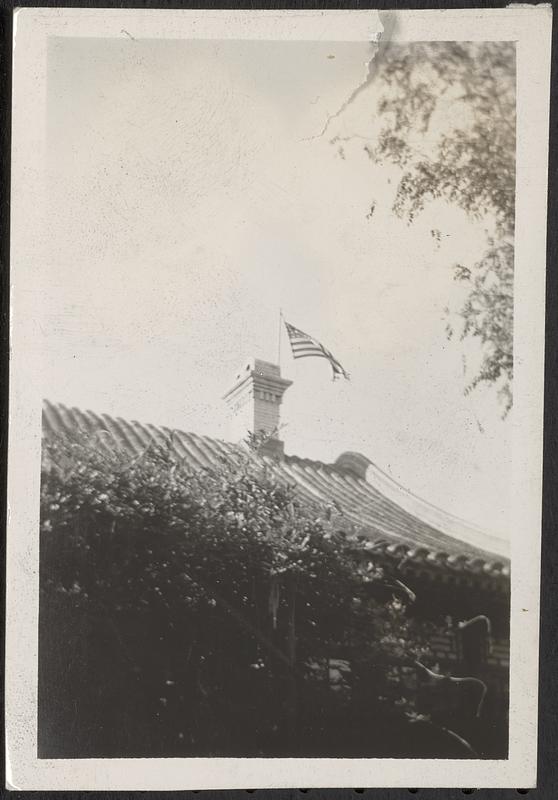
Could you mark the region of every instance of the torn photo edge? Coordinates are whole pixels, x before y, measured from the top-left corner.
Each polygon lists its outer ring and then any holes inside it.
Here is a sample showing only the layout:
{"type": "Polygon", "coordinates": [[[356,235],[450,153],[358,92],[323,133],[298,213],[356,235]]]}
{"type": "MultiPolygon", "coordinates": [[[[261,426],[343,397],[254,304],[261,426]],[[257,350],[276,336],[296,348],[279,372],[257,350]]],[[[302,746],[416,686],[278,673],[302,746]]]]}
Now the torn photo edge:
{"type": "Polygon", "coordinates": [[[550,5],[489,9],[406,11],[183,11],[96,9],[18,9],[14,16],[12,156],[10,409],[9,413],[6,674],[6,758],[8,787],[15,790],[158,790],[317,787],[531,787],[536,785],[538,648],[542,470],[544,327],[551,10],[550,5]],[[37,759],[38,525],[42,398],[36,381],[38,350],[32,346],[29,296],[34,288],[26,282],[29,241],[33,236],[30,198],[39,203],[42,167],[46,158],[42,124],[46,116],[46,47],[49,36],[121,38],[123,29],[140,38],[300,40],[349,41],[452,41],[516,41],[517,50],[517,141],[514,375],[512,585],[510,680],[510,746],[507,760],[207,758],[175,759],[37,759]]]}

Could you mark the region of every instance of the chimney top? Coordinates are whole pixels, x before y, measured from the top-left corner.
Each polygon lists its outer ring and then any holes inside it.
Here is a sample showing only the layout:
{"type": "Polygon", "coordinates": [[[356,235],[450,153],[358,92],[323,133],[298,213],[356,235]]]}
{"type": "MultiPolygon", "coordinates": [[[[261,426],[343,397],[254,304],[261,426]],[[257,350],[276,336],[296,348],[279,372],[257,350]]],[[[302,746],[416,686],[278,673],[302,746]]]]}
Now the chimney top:
{"type": "Polygon", "coordinates": [[[279,410],[283,395],[292,382],[281,377],[279,365],[252,357],[236,375],[232,386],[223,397],[230,409],[232,440],[237,441],[244,441],[249,433],[258,434],[262,433],[270,437],[261,449],[268,454],[282,456],[283,445],[278,436],[280,417],[279,410]]]}
{"type": "Polygon", "coordinates": [[[235,383],[244,379],[248,374],[255,373],[263,377],[280,377],[280,367],[275,364],[255,358],[251,358],[241,370],[237,374],[235,377],[235,383]]]}

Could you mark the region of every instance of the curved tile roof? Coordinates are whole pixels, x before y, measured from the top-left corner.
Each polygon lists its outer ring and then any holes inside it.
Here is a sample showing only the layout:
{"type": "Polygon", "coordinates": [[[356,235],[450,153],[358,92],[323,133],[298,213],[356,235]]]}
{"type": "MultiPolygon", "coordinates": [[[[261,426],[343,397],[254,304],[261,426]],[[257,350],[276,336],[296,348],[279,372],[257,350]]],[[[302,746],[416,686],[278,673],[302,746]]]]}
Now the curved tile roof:
{"type": "MultiPolygon", "coordinates": [[[[509,576],[509,562],[503,542],[423,501],[409,493],[365,458],[359,456],[357,471],[350,470],[350,462],[356,454],[350,454],[349,465],[341,457],[334,465],[287,455],[280,460],[263,454],[262,459],[280,478],[294,485],[302,496],[325,505],[334,505],[369,536],[371,549],[400,557],[406,561],[445,566],[449,569],[505,577],[509,576]]],[[[131,453],[139,454],[151,442],[166,445],[171,440],[178,453],[195,468],[208,468],[240,451],[240,446],[198,435],[81,410],[45,401],[43,408],[43,436],[56,432],[75,432],[81,430],[91,433],[105,433],[131,453]]]]}

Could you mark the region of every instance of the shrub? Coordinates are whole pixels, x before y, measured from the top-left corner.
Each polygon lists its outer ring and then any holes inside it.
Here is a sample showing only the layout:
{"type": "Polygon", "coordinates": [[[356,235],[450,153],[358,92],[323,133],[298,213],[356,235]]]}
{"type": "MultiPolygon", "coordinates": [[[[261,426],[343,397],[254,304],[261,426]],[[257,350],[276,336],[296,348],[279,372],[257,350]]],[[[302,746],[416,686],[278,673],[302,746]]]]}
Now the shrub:
{"type": "Polygon", "coordinates": [[[41,528],[40,750],[46,755],[257,755],[310,754],[314,746],[320,755],[340,755],[336,718],[358,733],[354,713],[399,718],[413,713],[413,691],[404,669],[429,648],[422,634],[406,614],[405,593],[374,555],[373,548],[335,507],[319,508],[300,498],[293,486],[280,482],[257,455],[257,445],[211,469],[195,470],[176,455],[170,439],[166,448],[152,446],[135,458],[101,436],[51,437],[44,445],[41,528]],[[331,691],[329,659],[350,660],[351,670],[331,691]]]}

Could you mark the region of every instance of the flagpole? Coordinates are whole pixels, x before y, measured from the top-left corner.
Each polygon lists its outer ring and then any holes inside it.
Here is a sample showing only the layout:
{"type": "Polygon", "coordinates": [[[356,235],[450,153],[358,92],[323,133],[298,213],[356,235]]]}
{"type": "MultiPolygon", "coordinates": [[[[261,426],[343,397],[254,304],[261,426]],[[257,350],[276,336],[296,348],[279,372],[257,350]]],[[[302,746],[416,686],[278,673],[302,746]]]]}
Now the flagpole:
{"type": "Polygon", "coordinates": [[[282,310],[280,307],[279,312],[279,318],[278,341],[278,363],[279,369],[281,366],[281,341],[282,327],[283,317],[282,310]]]}

